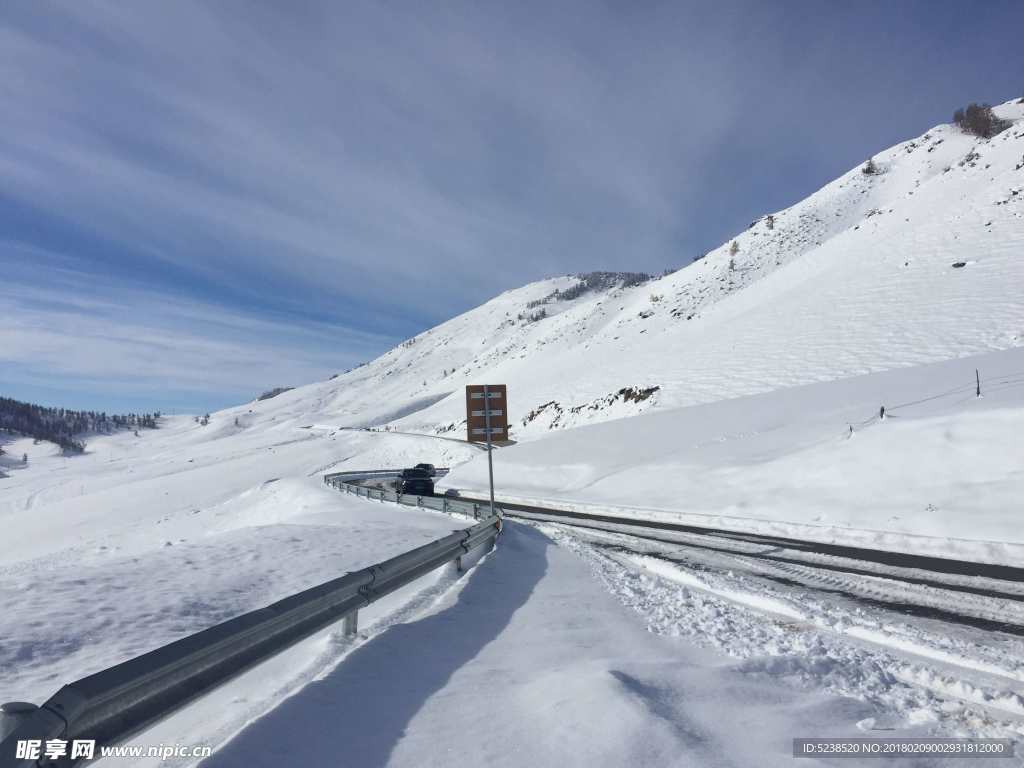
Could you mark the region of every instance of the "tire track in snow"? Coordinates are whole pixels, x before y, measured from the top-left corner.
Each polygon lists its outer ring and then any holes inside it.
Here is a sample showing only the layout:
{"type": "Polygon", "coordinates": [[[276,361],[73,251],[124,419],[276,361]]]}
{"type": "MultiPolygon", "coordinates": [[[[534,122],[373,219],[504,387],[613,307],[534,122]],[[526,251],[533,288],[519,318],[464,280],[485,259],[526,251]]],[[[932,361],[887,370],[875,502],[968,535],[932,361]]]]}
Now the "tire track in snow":
{"type": "Polygon", "coordinates": [[[688,637],[744,660],[742,668],[750,673],[771,675],[865,699],[882,706],[907,727],[924,720],[932,723],[935,733],[1024,736],[1024,645],[1016,635],[1005,635],[1001,648],[991,641],[1000,633],[941,621],[900,614],[885,605],[858,604],[851,598],[836,604],[836,593],[810,584],[773,582],[769,575],[747,572],[748,563],[717,553],[699,553],[717,562],[684,563],[608,543],[613,534],[599,535],[597,542],[586,539],[595,532],[542,523],[541,527],[555,539],[586,559],[614,594],[645,617],[652,632],[688,637]]]}

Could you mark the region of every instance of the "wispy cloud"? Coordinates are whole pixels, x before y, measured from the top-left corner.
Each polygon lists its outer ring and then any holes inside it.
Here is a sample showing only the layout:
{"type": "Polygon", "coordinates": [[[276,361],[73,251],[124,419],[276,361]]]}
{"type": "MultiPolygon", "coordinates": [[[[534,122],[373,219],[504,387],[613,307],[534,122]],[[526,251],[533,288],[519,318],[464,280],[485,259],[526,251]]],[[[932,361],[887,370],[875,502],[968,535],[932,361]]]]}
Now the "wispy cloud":
{"type": "Polygon", "coordinates": [[[19,272],[19,287],[0,289],[21,322],[17,339],[6,325],[2,358],[18,355],[19,375],[88,369],[90,359],[107,359],[113,388],[124,374],[137,383],[163,381],[169,367],[192,370],[175,380],[212,392],[244,378],[249,349],[228,349],[271,325],[277,351],[300,378],[337,352],[337,362],[415,332],[517,284],[548,275],[591,269],[657,269],[681,264],[734,233],[754,215],[789,204],[888,143],[919,133],[965,100],[1003,98],[1013,86],[1020,3],[867,3],[852,7],[815,3],[655,4],[302,2],[61,3],[41,1],[0,6],[0,190],[0,273],[19,272]],[[65,311],[77,288],[66,284],[45,310],[29,289],[53,292],[64,267],[114,307],[150,305],[150,312],[65,311]],[[237,361],[232,375],[196,363],[207,354],[237,361]],[[88,327],[92,352],[78,354],[59,339],[80,339],[88,327]],[[157,356],[141,350],[167,334],[181,334],[157,356]],[[219,319],[206,325],[188,319],[204,307],[219,319]],[[24,244],[49,255],[32,262],[24,244]],[[105,334],[80,319],[112,325],[105,334]]]}
{"type": "MultiPolygon", "coordinates": [[[[285,318],[278,322],[269,317],[227,310],[218,306],[97,277],[50,264],[46,286],[23,283],[15,270],[7,271],[0,292],[0,380],[16,391],[38,388],[80,393],[66,404],[93,407],[92,402],[117,402],[119,395],[151,402],[154,408],[183,404],[209,407],[224,403],[226,398],[242,400],[274,385],[295,385],[319,379],[366,360],[398,339],[329,324],[285,318]]],[[[48,259],[48,255],[22,247],[18,249],[25,259],[48,259]]]]}
{"type": "Polygon", "coordinates": [[[643,116],[653,89],[650,60],[638,74],[594,71],[590,58],[548,32],[508,45],[501,21],[471,9],[424,19],[380,4],[325,5],[314,19],[296,13],[293,6],[178,4],[161,7],[117,4],[61,5],[61,13],[27,13],[6,29],[3,42],[23,76],[8,85],[5,101],[15,102],[0,154],[8,194],[142,258],[171,262],[215,283],[236,280],[253,291],[272,280],[285,300],[329,302],[358,291],[390,295],[421,315],[443,317],[457,301],[444,290],[456,280],[473,301],[524,277],[523,262],[535,274],[585,262],[612,248],[653,245],[677,217],[667,178],[673,173],[648,155],[664,120],[679,125],[678,100],[664,103],[660,121],[643,116]],[[494,285],[495,263],[512,259],[517,267],[497,268],[505,284],[494,285]],[[612,209],[615,218],[594,214],[612,209]]]}

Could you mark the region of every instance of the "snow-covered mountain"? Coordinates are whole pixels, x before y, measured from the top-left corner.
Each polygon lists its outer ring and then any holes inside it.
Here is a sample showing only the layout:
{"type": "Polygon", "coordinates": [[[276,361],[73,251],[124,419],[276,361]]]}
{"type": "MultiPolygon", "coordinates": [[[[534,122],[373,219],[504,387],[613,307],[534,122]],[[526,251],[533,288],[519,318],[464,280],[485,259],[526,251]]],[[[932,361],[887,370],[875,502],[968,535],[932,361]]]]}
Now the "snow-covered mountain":
{"type": "Polygon", "coordinates": [[[978,138],[945,124],[873,156],[876,174],[856,167],[792,207],[766,215],[697,262],[656,279],[600,274],[546,279],[502,294],[481,306],[410,339],[370,363],[325,382],[301,387],[252,409],[348,426],[390,424],[395,429],[462,436],[463,385],[488,381],[508,384],[513,439],[530,439],[556,429],[632,415],[653,408],[677,407],[1017,346],[1024,340],[1024,120],[1024,100],[1007,102],[994,111],[1013,125],[990,140],[978,138]]]}

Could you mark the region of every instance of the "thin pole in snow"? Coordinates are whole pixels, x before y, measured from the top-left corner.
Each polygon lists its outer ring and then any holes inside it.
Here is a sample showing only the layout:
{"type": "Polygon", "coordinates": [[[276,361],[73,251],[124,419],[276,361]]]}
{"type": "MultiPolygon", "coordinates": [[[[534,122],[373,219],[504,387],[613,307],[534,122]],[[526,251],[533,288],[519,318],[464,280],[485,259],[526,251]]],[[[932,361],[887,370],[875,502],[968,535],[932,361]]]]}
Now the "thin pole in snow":
{"type": "Polygon", "coordinates": [[[493,474],[492,451],[491,428],[491,415],[489,391],[488,385],[484,385],[484,404],[485,426],[487,451],[488,455],[490,514],[492,518],[495,514],[494,505],[494,485],[493,474]]]}
{"type": "Polygon", "coordinates": [[[980,374],[978,369],[976,369],[976,397],[981,397],[980,378],[980,374]]]}

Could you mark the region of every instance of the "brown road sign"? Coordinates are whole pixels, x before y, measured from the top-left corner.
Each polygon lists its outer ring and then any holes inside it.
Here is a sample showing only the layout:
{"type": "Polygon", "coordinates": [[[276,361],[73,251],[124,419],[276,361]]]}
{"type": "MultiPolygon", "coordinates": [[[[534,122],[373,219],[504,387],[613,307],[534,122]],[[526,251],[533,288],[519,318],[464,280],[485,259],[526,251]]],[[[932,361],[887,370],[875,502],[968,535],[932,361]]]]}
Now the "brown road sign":
{"type": "Polygon", "coordinates": [[[485,410],[490,409],[490,437],[493,442],[503,442],[508,440],[508,418],[506,385],[466,385],[467,439],[471,442],[486,442],[488,437],[487,430],[488,415],[485,410]]]}

